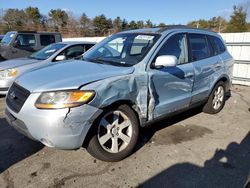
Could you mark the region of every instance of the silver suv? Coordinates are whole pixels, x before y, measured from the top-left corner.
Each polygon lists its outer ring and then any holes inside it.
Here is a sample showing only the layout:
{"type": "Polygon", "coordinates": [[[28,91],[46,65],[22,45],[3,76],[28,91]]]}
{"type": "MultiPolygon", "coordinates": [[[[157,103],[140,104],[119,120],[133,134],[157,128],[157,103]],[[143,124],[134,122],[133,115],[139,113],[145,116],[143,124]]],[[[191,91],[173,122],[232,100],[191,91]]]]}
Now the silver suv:
{"type": "Polygon", "coordinates": [[[54,147],[62,149],[75,149],[85,146],[91,155],[105,161],[119,161],[131,154],[137,143],[139,132],[139,127],[158,119],[198,105],[203,105],[203,111],[212,114],[218,113],[223,107],[225,103],[225,93],[230,90],[232,76],[233,58],[228,52],[220,36],[213,32],[178,26],[169,26],[163,29],[159,28],[128,31],[110,36],[84,54],[81,60],[73,60],[32,71],[24,74],[18,78],[9,90],[6,101],[6,115],[9,123],[22,133],[33,139],[37,140],[49,147],[54,147]]]}

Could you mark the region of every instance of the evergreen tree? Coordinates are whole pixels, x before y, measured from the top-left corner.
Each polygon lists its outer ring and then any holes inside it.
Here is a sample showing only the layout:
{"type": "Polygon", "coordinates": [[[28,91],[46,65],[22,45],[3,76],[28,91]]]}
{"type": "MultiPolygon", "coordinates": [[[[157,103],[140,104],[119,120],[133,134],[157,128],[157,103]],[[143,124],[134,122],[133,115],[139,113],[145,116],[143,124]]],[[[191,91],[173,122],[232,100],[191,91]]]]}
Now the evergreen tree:
{"type": "Polygon", "coordinates": [[[246,23],[247,13],[242,6],[236,7],[238,6],[234,6],[234,11],[232,15],[227,28],[227,32],[242,32],[247,31],[247,21],[246,23]]]}
{"type": "Polygon", "coordinates": [[[39,9],[36,7],[31,7],[31,6],[27,8],[26,7],[25,12],[27,16],[28,21],[33,24],[37,24],[36,25],[41,23],[42,15],[40,13],[39,9]]]}
{"type": "Polygon", "coordinates": [[[122,30],[127,30],[129,26],[127,21],[128,20],[124,19],[122,21],[122,30]]]}
{"type": "Polygon", "coordinates": [[[101,14],[103,15],[96,16],[93,20],[93,25],[95,28],[96,35],[105,35],[109,34],[108,31],[109,33],[109,28],[110,30],[113,26],[112,21],[111,19],[107,19],[105,15],[101,14]]]}
{"type": "Polygon", "coordinates": [[[144,21],[140,20],[141,21],[137,21],[137,23],[136,23],[138,28],[144,28],[145,26],[144,25],[144,21]]]}
{"type": "Polygon", "coordinates": [[[80,18],[80,23],[83,28],[86,29],[89,27],[91,22],[90,18],[88,18],[88,16],[84,13],[83,13],[80,18]]]}
{"type": "Polygon", "coordinates": [[[153,24],[151,20],[150,19],[146,21],[145,27],[148,28],[152,28],[153,26],[153,24]]]}
{"type": "Polygon", "coordinates": [[[113,20],[113,25],[115,33],[116,32],[118,32],[122,30],[122,21],[120,17],[119,16],[117,17],[113,20]]]}
{"type": "Polygon", "coordinates": [[[137,24],[133,19],[129,24],[129,28],[132,29],[138,29],[137,24]]]}
{"type": "Polygon", "coordinates": [[[64,28],[67,24],[69,19],[67,12],[61,9],[51,9],[48,15],[49,15],[50,18],[54,24],[55,28],[60,28],[60,29],[64,28]]]}

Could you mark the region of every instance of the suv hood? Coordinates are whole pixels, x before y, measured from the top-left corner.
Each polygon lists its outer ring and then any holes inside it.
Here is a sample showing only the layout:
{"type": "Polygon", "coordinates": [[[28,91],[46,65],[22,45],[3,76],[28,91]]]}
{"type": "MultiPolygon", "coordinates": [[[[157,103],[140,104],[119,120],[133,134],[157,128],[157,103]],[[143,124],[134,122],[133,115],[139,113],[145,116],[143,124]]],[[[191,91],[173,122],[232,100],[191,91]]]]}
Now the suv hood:
{"type": "Polygon", "coordinates": [[[0,70],[3,70],[17,67],[22,66],[29,64],[36,63],[42,60],[31,59],[26,57],[24,58],[20,58],[9,60],[5,60],[7,61],[0,62],[0,70]]]}
{"type": "Polygon", "coordinates": [[[81,86],[93,82],[107,78],[116,76],[120,76],[130,74],[134,71],[134,67],[121,67],[103,64],[100,64],[83,61],[75,61],[77,60],[69,62],[69,61],[58,63],[60,64],[55,64],[38,69],[28,72],[24,74],[17,78],[16,83],[27,89],[31,92],[40,92],[60,90],[77,89],[81,86]]]}

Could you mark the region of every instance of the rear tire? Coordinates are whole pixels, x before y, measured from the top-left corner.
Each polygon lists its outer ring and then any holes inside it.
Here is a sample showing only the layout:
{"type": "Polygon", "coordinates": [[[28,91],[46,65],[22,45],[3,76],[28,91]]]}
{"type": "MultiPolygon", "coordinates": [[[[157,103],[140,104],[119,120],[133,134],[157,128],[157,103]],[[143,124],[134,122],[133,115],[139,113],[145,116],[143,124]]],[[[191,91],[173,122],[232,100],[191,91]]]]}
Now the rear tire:
{"type": "Polygon", "coordinates": [[[217,83],[211,93],[206,104],[205,104],[203,108],[203,112],[210,114],[215,114],[221,111],[225,104],[225,83],[222,81],[221,81],[217,83]]]}
{"type": "Polygon", "coordinates": [[[119,105],[121,106],[109,108],[102,113],[93,126],[90,139],[87,146],[87,151],[94,157],[98,159],[103,161],[112,162],[119,161],[125,158],[132,153],[136,145],[138,140],[139,130],[139,123],[137,118],[133,110],[129,106],[125,105],[119,105]]]}

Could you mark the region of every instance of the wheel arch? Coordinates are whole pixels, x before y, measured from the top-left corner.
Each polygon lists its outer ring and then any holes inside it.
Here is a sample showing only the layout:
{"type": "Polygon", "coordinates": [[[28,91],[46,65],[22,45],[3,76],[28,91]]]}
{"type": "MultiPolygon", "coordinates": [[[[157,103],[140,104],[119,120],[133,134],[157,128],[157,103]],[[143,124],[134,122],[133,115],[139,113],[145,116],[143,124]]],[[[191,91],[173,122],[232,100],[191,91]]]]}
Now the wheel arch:
{"type": "MultiPolygon", "coordinates": [[[[128,106],[134,111],[135,115],[136,116],[140,126],[142,125],[143,120],[140,115],[140,109],[135,103],[130,100],[120,100],[116,101],[110,104],[102,106],[101,108],[103,111],[104,112],[110,108],[117,107],[121,105],[126,105],[128,106]]],[[[87,145],[91,138],[91,134],[93,133],[94,126],[92,125],[88,131],[88,132],[83,142],[83,146],[85,149],[87,145]]],[[[101,113],[96,119],[93,123],[94,125],[95,121],[104,113],[101,113]]]]}
{"type": "Polygon", "coordinates": [[[231,86],[231,82],[229,76],[225,74],[218,78],[217,81],[213,83],[213,85],[210,90],[209,94],[211,94],[211,93],[218,82],[219,83],[221,81],[225,83],[225,87],[227,87],[225,89],[227,93],[229,91],[231,86]]]}

